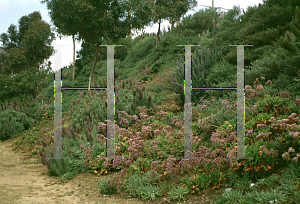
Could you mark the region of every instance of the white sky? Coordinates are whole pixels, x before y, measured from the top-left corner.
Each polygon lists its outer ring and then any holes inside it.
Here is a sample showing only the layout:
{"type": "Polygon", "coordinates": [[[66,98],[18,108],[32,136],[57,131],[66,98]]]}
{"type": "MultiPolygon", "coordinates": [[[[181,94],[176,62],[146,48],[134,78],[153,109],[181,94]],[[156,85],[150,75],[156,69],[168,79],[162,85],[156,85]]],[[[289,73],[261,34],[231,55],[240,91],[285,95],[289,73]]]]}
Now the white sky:
{"type": "MultiPolygon", "coordinates": [[[[40,11],[43,20],[44,20],[48,23],[53,27],[50,17],[48,16],[48,12],[46,4],[41,4],[39,0],[0,0],[0,34],[7,33],[7,30],[10,25],[13,24],[17,26],[19,20],[22,16],[27,15],[35,11],[40,11]]],[[[57,70],[62,67],[67,66],[71,64],[73,60],[73,42],[71,36],[60,39],[58,36],[52,43],[52,45],[56,51],[56,53],[48,59],[52,62],[52,69],[57,70]],[[61,60],[56,56],[61,55],[61,60]],[[61,52],[59,49],[62,45],[61,52]]],[[[220,7],[224,9],[232,9],[236,4],[236,6],[240,5],[240,8],[246,12],[248,6],[253,6],[259,3],[263,4],[263,0],[214,0],[214,7],[220,7]]],[[[188,11],[187,14],[192,14],[206,7],[200,6],[199,5],[212,6],[212,0],[197,0],[198,4],[199,7],[194,8],[195,11],[188,11]]],[[[146,33],[157,33],[158,27],[157,23],[150,27],[146,27],[145,30],[146,33]]],[[[167,30],[168,25],[170,25],[168,21],[164,20],[161,25],[162,31],[164,26],[167,30]]],[[[81,43],[76,43],[76,51],[79,51],[81,48],[81,43]]],[[[134,34],[133,38],[142,33],[142,32],[137,33],[139,34],[134,34]]],[[[2,44],[0,41],[0,47],[2,44]]]]}

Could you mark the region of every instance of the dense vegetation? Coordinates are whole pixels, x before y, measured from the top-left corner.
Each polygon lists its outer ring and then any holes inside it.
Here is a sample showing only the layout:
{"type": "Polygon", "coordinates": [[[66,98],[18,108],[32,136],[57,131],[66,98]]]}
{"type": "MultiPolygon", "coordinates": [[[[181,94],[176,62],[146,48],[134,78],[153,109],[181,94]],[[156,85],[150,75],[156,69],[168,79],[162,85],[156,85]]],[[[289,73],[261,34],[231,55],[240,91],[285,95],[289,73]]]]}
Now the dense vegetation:
{"type": "MultiPolygon", "coordinates": [[[[115,43],[108,39],[102,44],[121,44],[125,46],[115,48],[115,91],[116,95],[115,132],[116,156],[125,156],[126,159],[107,159],[106,154],[106,91],[99,90],[63,91],[63,156],[72,158],[68,160],[45,160],[45,156],[53,156],[53,99],[53,73],[48,69],[40,72],[42,92],[31,92],[23,87],[30,86],[24,81],[34,79],[30,69],[13,77],[1,74],[1,88],[8,84],[12,89],[2,89],[1,93],[0,119],[0,140],[23,135],[15,141],[13,149],[26,145],[32,148],[33,154],[39,153],[42,162],[49,170],[49,175],[58,175],[62,180],[70,179],[80,172],[90,172],[100,175],[119,170],[119,175],[110,180],[101,179],[98,185],[101,194],[108,194],[125,192],[131,195],[145,199],[154,200],[164,195],[176,200],[182,200],[186,194],[205,194],[206,190],[213,189],[218,197],[215,203],[297,203],[300,199],[299,189],[300,169],[298,162],[300,155],[300,122],[299,118],[300,110],[300,51],[300,15],[298,2],[290,0],[283,5],[278,1],[267,1],[260,7],[250,7],[243,16],[239,8],[235,7],[223,16],[210,9],[198,12],[183,19],[179,24],[168,32],[164,31],[158,44],[153,35],[143,34],[133,40],[129,37],[121,39],[115,43]],[[236,47],[229,47],[228,44],[253,44],[253,47],[245,47],[245,156],[255,158],[232,160],[227,158],[235,154],[236,120],[236,92],[228,90],[192,91],[193,112],[192,116],[193,128],[192,145],[193,155],[202,159],[175,159],[184,155],[184,50],[175,44],[201,44],[201,47],[192,47],[192,67],[193,87],[234,87],[236,79],[236,47]],[[32,129],[34,124],[38,124],[38,130],[32,129]],[[210,24],[214,18],[216,25],[210,24]],[[222,196],[217,190],[222,189],[222,196]]],[[[71,66],[62,68],[63,87],[87,87],[93,62],[93,45],[84,42],[81,50],[78,54],[81,58],[75,61],[75,78],[73,79],[71,66]]],[[[98,52],[100,61],[95,67],[95,77],[98,87],[107,87],[106,47],[101,47],[98,52]]]]}

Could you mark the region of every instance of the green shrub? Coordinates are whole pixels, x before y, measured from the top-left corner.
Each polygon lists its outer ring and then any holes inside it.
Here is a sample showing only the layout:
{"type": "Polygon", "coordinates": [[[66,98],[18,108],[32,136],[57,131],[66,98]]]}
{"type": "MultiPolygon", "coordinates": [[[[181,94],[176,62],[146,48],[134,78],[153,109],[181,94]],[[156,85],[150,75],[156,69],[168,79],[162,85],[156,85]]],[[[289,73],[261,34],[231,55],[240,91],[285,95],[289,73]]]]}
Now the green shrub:
{"type": "Polygon", "coordinates": [[[187,193],[188,195],[189,189],[186,187],[178,186],[180,187],[172,189],[169,193],[169,195],[172,199],[180,201],[185,199],[184,198],[184,197],[187,193]]]}
{"type": "Polygon", "coordinates": [[[98,181],[97,186],[99,188],[99,192],[102,194],[106,195],[110,195],[116,193],[117,193],[116,184],[113,184],[113,186],[109,186],[108,183],[111,182],[112,182],[112,178],[105,178],[107,179],[102,179],[98,181]]]}
{"type": "Polygon", "coordinates": [[[161,62],[158,61],[156,62],[152,65],[151,72],[151,74],[155,74],[159,72],[159,68],[161,67],[161,62]]]}
{"type": "Polygon", "coordinates": [[[153,81],[153,77],[150,75],[145,75],[141,77],[141,81],[147,81],[149,77],[151,81],[152,79],[153,81]]]}
{"type": "Polygon", "coordinates": [[[275,150],[274,149],[274,143],[268,142],[263,142],[262,140],[258,140],[254,145],[253,143],[250,147],[246,145],[245,152],[246,157],[253,157],[253,159],[249,159],[243,160],[243,162],[238,166],[240,167],[233,169],[240,173],[249,172],[249,175],[254,179],[258,179],[272,172],[274,167],[278,164],[278,160],[279,160],[277,151],[275,150]]]}
{"type": "Polygon", "coordinates": [[[12,109],[6,109],[8,110],[4,110],[0,111],[0,140],[3,141],[11,137],[23,132],[25,130],[27,130],[32,126],[33,122],[31,118],[27,117],[25,113],[19,112],[12,109]]]}

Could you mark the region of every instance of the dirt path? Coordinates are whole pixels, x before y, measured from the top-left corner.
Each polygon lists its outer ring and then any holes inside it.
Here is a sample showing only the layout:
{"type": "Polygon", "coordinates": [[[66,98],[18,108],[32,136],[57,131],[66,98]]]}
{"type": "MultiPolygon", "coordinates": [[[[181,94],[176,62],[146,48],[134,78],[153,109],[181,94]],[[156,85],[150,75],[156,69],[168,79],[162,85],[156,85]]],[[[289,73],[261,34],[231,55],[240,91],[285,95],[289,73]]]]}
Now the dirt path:
{"type": "MultiPolygon", "coordinates": [[[[35,163],[37,159],[25,152],[20,151],[16,152],[11,150],[13,139],[10,139],[0,143],[0,203],[5,204],[51,204],[57,203],[61,204],[94,203],[108,203],[112,204],[127,203],[133,204],[148,203],[137,198],[130,198],[127,196],[118,196],[114,195],[110,196],[102,196],[99,192],[99,190],[96,185],[100,178],[94,174],[88,173],[77,175],[70,181],[62,182],[58,177],[49,177],[47,174],[47,167],[39,163],[35,163]],[[77,186],[80,182],[81,186],[77,186]]],[[[105,175],[110,177],[113,176],[113,172],[109,175],[105,175]]],[[[104,178],[105,176],[100,177],[104,178]]]]}

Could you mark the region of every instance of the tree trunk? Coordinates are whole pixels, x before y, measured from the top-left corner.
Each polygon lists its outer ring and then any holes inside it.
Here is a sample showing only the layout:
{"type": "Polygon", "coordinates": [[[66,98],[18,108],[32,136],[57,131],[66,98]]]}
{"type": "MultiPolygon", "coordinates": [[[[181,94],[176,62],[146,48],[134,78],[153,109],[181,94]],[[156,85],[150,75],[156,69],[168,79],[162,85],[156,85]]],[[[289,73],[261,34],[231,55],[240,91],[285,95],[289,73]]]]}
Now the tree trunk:
{"type": "Polygon", "coordinates": [[[40,64],[38,62],[38,66],[37,69],[38,67],[39,80],[40,91],[42,92],[42,89],[40,75],[40,64]]]}
{"type": "Polygon", "coordinates": [[[74,80],[75,72],[75,39],[73,34],[72,38],[73,36],[73,69],[72,82],[74,80]]]}
{"type": "Polygon", "coordinates": [[[159,45],[160,39],[160,28],[161,20],[159,20],[159,25],[157,35],[158,43],[159,45]]]}
{"type": "Polygon", "coordinates": [[[95,52],[95,57],[91,72],[91,76],[90,74],[91,78],[91,87],[94,87],[94,71],[97,61],[99,48],[98,44],[97,44],[95,52]]]}
{"type": "Polygon", "coordinates": [[[175,22],[172,22],[171,25],[171,31],[174,27],[175,22]]]}
{"type": "Polygon", "coordinates": [[[175,23],[175,19],[172,18],[171,21],[171,31],[174,27],[175,23]]]}

